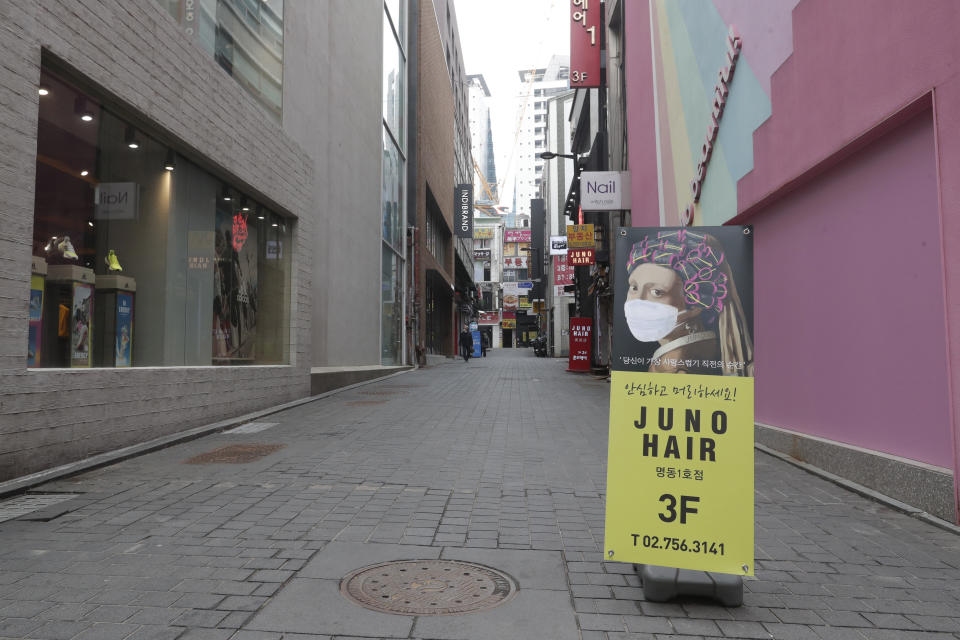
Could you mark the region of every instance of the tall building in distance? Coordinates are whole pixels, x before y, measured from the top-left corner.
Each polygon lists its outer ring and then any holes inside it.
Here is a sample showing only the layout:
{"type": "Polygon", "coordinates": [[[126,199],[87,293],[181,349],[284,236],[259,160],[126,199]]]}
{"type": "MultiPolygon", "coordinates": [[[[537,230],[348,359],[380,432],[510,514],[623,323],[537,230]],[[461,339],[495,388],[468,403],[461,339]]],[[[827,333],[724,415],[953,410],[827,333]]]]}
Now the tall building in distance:
{"type": "Polygon", "coordinates": [[[491,96],[485,80],[482,74],[468,75],[469,95],[469,117],[473,160],[483,178],[474,173],[475,202],[481,203],[489,201],[491,205],[498,201],[498,193],[496,167],[494,153],[489,100],[491,96]]]}
{"type": "Polygon", "coordinates": [[[515,156],[516,168],[515,197],[516,205],[513,210],[519,214],[530,215],[530,199],[538,196],[544,168],[544,161],[538,155],[547,149],[546,142],[547,101],[548,97],[568,90],[569,67],[569,56],[553,55],[545,68],[528,69],[519,71],[522,86],[517,102],[517,134],[515,156]]]}

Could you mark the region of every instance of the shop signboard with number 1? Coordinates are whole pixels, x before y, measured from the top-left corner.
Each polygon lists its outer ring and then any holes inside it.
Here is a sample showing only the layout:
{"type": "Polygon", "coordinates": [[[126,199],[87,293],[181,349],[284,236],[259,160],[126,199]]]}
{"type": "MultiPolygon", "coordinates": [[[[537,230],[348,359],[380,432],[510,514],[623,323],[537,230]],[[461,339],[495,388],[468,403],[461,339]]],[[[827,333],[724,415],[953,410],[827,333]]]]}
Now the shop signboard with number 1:
{"type": "Polygon", "coordinates": [[[752,268],[752,229],[732,226],[687,228],[625,228],[618,231],[616,253],[618,257],[614,310],[605,538],[605,560],[743,575],[754,575],[752,268]]]}

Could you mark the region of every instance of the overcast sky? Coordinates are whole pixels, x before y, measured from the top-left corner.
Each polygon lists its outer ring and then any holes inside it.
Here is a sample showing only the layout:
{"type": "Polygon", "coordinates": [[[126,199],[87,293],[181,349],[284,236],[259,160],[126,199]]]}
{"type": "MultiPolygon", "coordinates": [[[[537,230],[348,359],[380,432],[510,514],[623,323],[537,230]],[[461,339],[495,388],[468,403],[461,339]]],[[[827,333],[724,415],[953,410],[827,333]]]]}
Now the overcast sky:
{"type": "Polygon", "coordinates": [[[467,74],[483,74],[491,95],[492,102],[491,113],[498,180],[501,185],[501,204],[511,206],[513,181],[517,168],[517,161],[509,162],[508,156],[514,149],[517,109],[517,97],[522,89],[519,77],[519,70],[546,66],[552,54],[569,55],[569,29],[566,19],[567,0],[454,0],[459,32],[467,74]],[[504,174],[510,166],[509,176],[504,174]]]}

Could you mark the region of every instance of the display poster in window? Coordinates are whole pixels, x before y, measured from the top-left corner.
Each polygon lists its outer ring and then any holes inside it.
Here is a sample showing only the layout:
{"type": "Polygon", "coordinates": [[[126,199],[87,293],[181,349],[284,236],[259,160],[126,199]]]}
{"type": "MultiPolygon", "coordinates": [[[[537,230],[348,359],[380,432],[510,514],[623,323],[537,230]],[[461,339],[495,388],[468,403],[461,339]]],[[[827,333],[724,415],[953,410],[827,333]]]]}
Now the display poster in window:
{"type": "Polygon", "coordinates": [[[130,367],[132,359],[133,319],[133,303],[134,297],[132,293],[122,291],[117,293],[116,302],[116,319],[115,324],[116,328],[115,343],[115,367],[130,367]]]}
{"type": "Polygon", "coordinates": [[[252,361],[255,357],[258,300],[257,263],[258,231],[256,225],[239,224],[232,212],[218,209],[216,219],[214,269],[213,334],[213,359],[223,361],[252,361]],[[234,237],[234,229],[243,230],[234,237]]]}
{"type": "Polygon", "coordinates": [[[622,228],[617,233],[614,309],[605,539],[605,560],[754,576],[754,509],[753,238],[751,227],[726,227],[622,228]]]}
{"type": "Polygon", "coordinates": [[[27,367],[37,367],[41,361],[42,335],[42,315],[44,295],[44,277],[40,275],[31,275],[31,283],[29,311],[27,367]]]}
{"type": "Polygon", "coordinates": [[[71,367],[78,367],[82,368],[91,366],[92,348],[91,350],[93,313],[93,297],[94,289],[93,285],[76,282],[73,287],[73,297],[70,320],[71,356],[71,367]]]}

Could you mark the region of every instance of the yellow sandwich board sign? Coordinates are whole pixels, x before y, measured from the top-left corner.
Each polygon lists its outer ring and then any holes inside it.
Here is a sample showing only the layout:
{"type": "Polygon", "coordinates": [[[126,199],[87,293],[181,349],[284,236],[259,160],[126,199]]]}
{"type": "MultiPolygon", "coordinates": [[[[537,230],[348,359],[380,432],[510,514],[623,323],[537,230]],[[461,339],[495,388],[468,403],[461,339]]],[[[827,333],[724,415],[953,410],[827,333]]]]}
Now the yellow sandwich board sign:
{"type": "Polygon", "coordinates": [[[753,378],[740,377],[612,372],[605,542],[608,560],[747,575],[753,575],[753,378]]]}
{"type": "Polygon", "coordinates": [[[754,421],[752,321],[752,236],[749,227],[620,229],[616,255],[624,257],[615,283],[615,316],[613,340],[605,533],[606,560],[744,575],[754,575],[754,421]]]}

